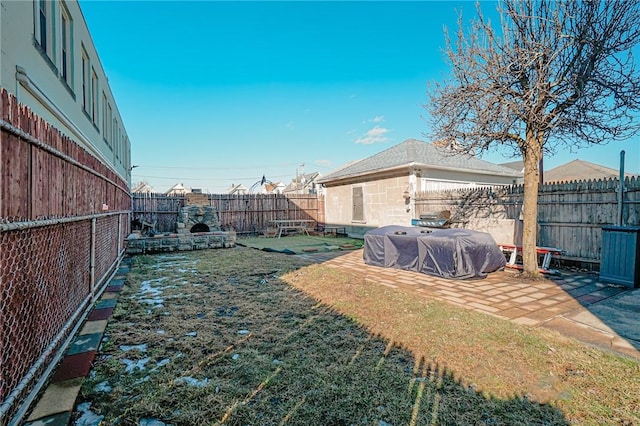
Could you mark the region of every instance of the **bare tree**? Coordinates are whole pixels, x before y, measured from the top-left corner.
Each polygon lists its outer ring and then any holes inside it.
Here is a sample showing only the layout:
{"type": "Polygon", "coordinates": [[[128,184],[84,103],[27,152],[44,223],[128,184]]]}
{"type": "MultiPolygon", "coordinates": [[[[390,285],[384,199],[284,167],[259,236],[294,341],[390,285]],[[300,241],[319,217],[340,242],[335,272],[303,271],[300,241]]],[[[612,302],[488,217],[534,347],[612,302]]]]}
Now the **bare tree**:
{"type": "Polygon", "coordinates": [[[446,56],[452,70],[452,79],[430,84],[428,95],[430,103],[424,106],[430,113],[434,138],[456,141],[452,145],[465,152],[479,154],[493,148],[508,148],[514,156],[521,155],[524,161],[523,252],[524,274],[538,276],[536,248],[537,197],[539,184],[539,163],[543,155],[559,147],[601,144],[612,140],[628,138],[639,131],[640,124],[634,115],[640,108],[640,76],[636,70],[632,50],[640,40],[640,9],[638,0],[593,1],[503,0],[498,7],[500,22],[496,28],[483,16],[480,5],[476,5],[477,15],[466,30],[460,15],[455,43],[447,34],[446,56]]]}

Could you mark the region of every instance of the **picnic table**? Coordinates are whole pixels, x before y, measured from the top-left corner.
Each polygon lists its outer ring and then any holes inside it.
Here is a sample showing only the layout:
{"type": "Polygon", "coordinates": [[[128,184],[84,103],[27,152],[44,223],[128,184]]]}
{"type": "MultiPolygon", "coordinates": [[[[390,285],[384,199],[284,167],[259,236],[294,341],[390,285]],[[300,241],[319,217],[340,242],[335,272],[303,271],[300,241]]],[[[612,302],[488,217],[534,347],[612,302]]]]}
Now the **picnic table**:
{"type": "Polygon", "coordinates": [[[277,236],[279,239],[284,231],[294,230],[306,234],[308,237],[309,233],[309,229],[313,227],[316,221],[312,220],[290,219],[283,220],[269,220],[269,226],[277,230],[277,236]]]}

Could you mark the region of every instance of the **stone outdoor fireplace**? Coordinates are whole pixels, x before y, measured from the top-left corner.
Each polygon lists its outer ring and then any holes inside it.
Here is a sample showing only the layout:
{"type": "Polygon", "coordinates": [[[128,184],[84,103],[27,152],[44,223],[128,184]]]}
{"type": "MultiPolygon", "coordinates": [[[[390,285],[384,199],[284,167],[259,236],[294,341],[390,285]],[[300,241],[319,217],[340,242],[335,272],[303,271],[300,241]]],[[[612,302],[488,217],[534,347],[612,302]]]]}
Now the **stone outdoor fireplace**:
{"type": "Polygon", "coordinates": [[[221,231],[219,215],[217,211],[210,205],[207,194],[192,193],[185,196],[185,206],[179,209],[175,234],[166,233],[144,238],[138,234],[133,234],[128,238],[127,253],[134,254],[180,251],[235,247],[236,235],[234,231],[221,231]]]}
{"type": "Polygon", "coordinates": [[[220,231],[220,223],[218,215],[212,206],[188,205],[184,207],[182,207],[178,216],[177,229],[177,234],[184,234],[220,231]]]}
{"type": "Polygon", "coordinates": [[[185,200],[185,206],[180,209],[177,220],[177,228],[176,232],[180,235],[220,231],[220,223],[218,213],[209,203],[208,195],[199,193],[191,193],[186,195],[185,200]]]}

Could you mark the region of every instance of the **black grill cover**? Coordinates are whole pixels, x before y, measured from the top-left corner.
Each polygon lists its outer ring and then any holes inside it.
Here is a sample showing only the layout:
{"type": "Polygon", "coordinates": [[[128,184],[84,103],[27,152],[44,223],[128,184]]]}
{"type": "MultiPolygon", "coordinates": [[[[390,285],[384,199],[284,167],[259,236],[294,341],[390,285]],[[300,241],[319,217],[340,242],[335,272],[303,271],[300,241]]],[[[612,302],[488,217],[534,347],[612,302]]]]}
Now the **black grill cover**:
{"type": "Polygon", "coordinates": [[[388,226],[366,232],[364,239],[364,262],[371,265],[410,270],[447,278],[464,279],[478,277],[485,277],[489,273],[503,268],[506,263],[505,257],[490,234],[466,229],[442,229],[428,230],[418,227],[388,226]]]}
{"type": "Polygon", "coordinates": [[[418,252],[417,237],[423,235],[421,228],[398,226],[387,226],[366,232],[364,238],[365,242],[364,257],[365,263],[377,266],[397,268],[418,271],[418,252]]]}

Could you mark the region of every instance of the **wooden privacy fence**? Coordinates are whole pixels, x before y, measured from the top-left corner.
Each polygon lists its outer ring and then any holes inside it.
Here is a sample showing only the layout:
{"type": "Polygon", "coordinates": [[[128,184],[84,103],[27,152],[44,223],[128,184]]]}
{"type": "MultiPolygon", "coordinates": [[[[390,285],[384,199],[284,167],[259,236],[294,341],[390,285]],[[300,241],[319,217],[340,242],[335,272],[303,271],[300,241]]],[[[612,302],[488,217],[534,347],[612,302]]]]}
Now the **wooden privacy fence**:
{"type": "Polygon", "coordinates": [[[74,142],[31,112],[3,89],[0,96],[0,315],[0,425],[18,423],[50,371],[60,357],[95,297],[101,292],[124,254],[124,242],[129,230],[131,201],[127,185],[120,177],[74,142]]]}
{"type": "MultiPolygon", "coordinates": [[[[319,223],[324,223],[324,197],[313,194],[296,194],[292,195],[274,194],[254,194],[238,195],[216,194],[206,194],[209,203],[218,213],[222,230],[234,230],[239,234],[250,234],[261,233],[267,228],[269,220],[296,219],[313,220],[319,223]]],[[[185,195],[147,194],[133,194],[133,219],[154,224],[157,232],[175,232],[179,211],[185,204],[185,195]]]]}
{"type": "MultiPolygon", "coordinates": [[[[618,199],[619,179],[613,179],[557,183],[541,185],[538,196],[538,245],[556,247],[564,251],[564,259],[599,263],[602,240],[602,226],[617,224],[620,212],[622,217],[621,225],[640,225],[640,177],[631,177],[624,180],[623,204],[619,206],[618,199]]],[[[451,210],[452,221],[465,223],[474,219],[514,219],[517,227],[521,227],[521,216],[524,185],[427,192],[418,194],[415,201],[416,215],[441,210],[451,210]]]]}

